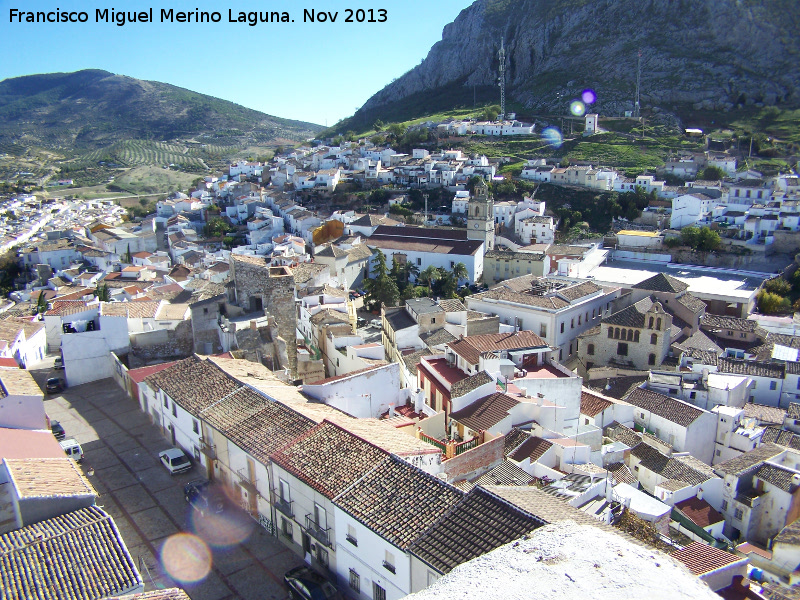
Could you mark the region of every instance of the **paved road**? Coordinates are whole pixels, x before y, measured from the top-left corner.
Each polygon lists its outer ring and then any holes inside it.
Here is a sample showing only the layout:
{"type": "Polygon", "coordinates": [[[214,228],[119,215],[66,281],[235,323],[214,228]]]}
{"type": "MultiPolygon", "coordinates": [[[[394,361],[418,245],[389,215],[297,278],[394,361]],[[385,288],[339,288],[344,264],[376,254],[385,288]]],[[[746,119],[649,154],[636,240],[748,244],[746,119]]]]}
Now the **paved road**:
{"type": "MultiPolygon", "coordinates": [[[[145,581],[147,590],[175,586],[184,587],[194,600],[217,600],[239,598],[250,600],[282,600],[288,596],[281,577],[287,570],[303,563],[298,557],[237,508],[232,508],[223,515],[204,518],[187,507],[183,494],[183,484],[202,476],[196,469],[185,474],[170,476],[158,460],[157,453],[170,446],[135,403],[110,379],[65,390],[61,395],[46,398],[45,407],[50,417],[61,422],[69,437],[74,437],[82,446],[85,456],[82,469],[99,493],[97,503],[112,515],[145,581]],[[170,577],[160,560],[162,548],[168,539],[181,532],[191,532],[208,541],[213,555],[213,563],[209,574],[200,583],[183,583],[170,577]]],[[[198,569],[191,552],[177,552],[173,557],[182,566],[198,569]]],[[[31,372],[43,388],[46,377],[52,376],[50,369],[31,372]]]]}

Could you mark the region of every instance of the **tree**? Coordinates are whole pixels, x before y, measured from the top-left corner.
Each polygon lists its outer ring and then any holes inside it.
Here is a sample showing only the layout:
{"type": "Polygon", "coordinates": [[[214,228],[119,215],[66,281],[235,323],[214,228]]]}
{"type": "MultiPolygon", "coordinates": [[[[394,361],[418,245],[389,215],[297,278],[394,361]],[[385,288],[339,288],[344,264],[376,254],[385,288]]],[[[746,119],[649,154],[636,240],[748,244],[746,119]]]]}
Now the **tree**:
{"type": "Polygon", "coordinates": [[[480,119],[486,121],[494,121],[498,118],[501,108],[500,106],[496,105],[492,105],[484,108],[480,115],[480,119]]]}
{"type": "Polygon", "coordinates": [[[428,286],[429,294],[432,290],[433,283],[441,278],[441,274],[439,270],[435,266],[429,266],[420,273],[417,280],[421,283],[428,286]]]}
{"type": "Polygon", "coordinates": [[[454,264],[452,271],[455,278],[459,281],[465,280],[469,278],[469,274],[465,265],[461,262],[454,264]]]}
{"type": "Polygon", "coordinates": [[[707,227],[702,227],[699,231],[696,249],[700,251],[713,251],[718,250],[721,245],[721,238],[719,233],[707,227]]]}
{"type": "Polygon", "coordinates": [[[102,286],[100,285],[97,286],[94,294],[98,299],[99,301],[104,302],[110,302],[110,292],[107,284],[103,284],[102,286]]]}
{"type": "Polygon", "coordinates": [[[377,132],[382,131],[385,125],[385,124],[381,119],[377,119],[373,124],[373,129],[377,132]]]}
{"type": "Polygon", "coordinates": [[[769,293],[776,294],[782,296],[788,296],[792,290],[792,286],[784,279],[780,277],[776,277],[765,282],[764,287],[769,293]]]}
{"type": "Polygon", "coordinates": [[[373,262],[376,275],[374,279],[367,279],[364,284],[366,288],[367,293],[365,302],[373,307],[380,309],[381,306],[396,306],[400,295],[396,282],[389,274],[386,263],[386,257],[380,249],[377,249],[373,258],[373,262]]]}
{"type": "Polygon", "coordinates": [[[728,174],[722,169],[718,167],[714,166],[707,166],[705,169],[697,174],[697,180],[718,181],[724,179],[728,174]]]}
{"type": "Polygon", "coordinates": [[[205,227],[205,232],[208,237],[221,237],[234,230],[229,223],[220,217],[212,217],[207,223],[205,227]]]}
{"type": "Polygon", "coordinates": [[[41,314],[45,313],[48,309],[48,303],[45,295],[44,290],[40,290],[39,297],[38,295],[36,306],[34,310],[34,314],[41,314]]]}
{"type": "Polygon", "coordinates": [[[756,296],[758,311],[763,314],[778,314],[786,312],[790,309],[790,303],[789,299],[762,289],[756,296]]]}
{"type": "Polygon", "coordinates": [[[467,182],[467,188],[471,194],[474,193],[475,186],[480,182],[483,181],[483,178],[477,175],[473,175],[467,182]]]}
{"type": "Polygon", "coordinates": [[[130,244],[128,244],[127,249],[127,251],[124,257],[125,262],[128,264],[132,264],[132,255],[131,251],[130,244]]]}
{"type": "Polygon", "coordinates": [[[400,123],[392,123],[386,128],[386,132],[390,135],[396,140],[400,139],[407,131],[407,127],[400,123]]]}

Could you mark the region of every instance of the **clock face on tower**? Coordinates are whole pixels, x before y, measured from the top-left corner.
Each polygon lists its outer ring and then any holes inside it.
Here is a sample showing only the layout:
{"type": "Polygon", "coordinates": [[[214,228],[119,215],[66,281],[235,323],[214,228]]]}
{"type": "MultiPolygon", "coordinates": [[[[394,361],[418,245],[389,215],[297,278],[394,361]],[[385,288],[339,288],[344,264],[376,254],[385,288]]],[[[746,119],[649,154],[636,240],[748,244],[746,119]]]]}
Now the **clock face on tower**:
{"type": "Polygon", "coordinates": [[[475,229],[478,229],[479,227],[479,223],[475,223],[474,226],[475,229]]]}

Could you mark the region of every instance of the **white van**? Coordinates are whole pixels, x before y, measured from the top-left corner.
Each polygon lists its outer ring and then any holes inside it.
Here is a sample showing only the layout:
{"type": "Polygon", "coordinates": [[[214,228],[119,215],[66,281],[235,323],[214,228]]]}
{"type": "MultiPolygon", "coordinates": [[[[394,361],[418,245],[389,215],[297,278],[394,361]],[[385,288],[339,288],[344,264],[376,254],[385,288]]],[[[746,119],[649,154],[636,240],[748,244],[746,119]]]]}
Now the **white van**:
{"type": "Polygon", "coordinates": [[[81,462],[83,460],[84,456],[82,449],[79,443],[74,439],[70,438],[59,442],[62,448],[65,452],[67,456],[73,459],[77,462],[81,462]]]}

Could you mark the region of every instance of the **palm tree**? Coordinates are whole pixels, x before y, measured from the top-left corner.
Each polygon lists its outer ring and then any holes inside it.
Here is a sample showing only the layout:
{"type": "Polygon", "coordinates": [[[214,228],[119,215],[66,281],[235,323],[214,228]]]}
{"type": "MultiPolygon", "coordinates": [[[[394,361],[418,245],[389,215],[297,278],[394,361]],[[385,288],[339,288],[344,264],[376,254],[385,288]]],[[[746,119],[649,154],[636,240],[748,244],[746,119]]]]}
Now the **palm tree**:
{"type": "Polygon", "coordinates": [[[432,286],[433,282],[437,281],[442,277],[437,267],[429,266],[420,273],[418,277],[419,281],[427,284],[429,293],[430,294],[432,290],[432,286]]]}
{"type": "Polygon", "coordinates": [[[464,263],[460,262],[455,264],[452,270],[452,275],[456,278],[457,282],[468,279],[469,278],[469,274],[464,263]]]}
{"type": "Polygon", "coordinates": [[[404,275],[407,282],[410,281],[413,276],[414,282],[419,278],[420,272],[419,268],[415,264],[411,262],[406,262],[403,266],[404,275]]]}

